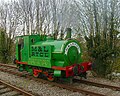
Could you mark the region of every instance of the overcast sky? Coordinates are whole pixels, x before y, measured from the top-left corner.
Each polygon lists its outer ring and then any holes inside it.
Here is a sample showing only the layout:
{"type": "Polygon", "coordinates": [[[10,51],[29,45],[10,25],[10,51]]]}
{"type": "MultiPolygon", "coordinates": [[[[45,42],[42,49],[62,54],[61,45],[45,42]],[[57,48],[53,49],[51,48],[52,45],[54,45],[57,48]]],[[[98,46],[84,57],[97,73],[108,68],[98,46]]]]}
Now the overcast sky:
{"type": "Polygon", "coordinates": [[[5,1],[6,2],[11,0],[0,0],[0,2],[3,1],[1,2],[5,1]]]}
{"type": "Polygon", "coordinates": [[[2,2],[8,2],[12,0],[0,0],[0,4],[2,2]]]}

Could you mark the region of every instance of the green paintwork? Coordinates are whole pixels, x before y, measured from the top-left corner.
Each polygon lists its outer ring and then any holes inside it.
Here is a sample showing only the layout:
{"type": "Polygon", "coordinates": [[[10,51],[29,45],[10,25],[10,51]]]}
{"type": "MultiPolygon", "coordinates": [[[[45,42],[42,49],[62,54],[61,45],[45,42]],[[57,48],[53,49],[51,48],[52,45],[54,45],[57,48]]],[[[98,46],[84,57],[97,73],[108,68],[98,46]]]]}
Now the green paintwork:
{"type": "MultiPolygon", "coordinates": [[[[22,62],[27,62],[29,66],[31,66],[43,68],[51,68],[53,66],[59,66],[64,67],[69,66],[73,64],[77,64],[81,62],[81,50],[80,45],[78,41],[74,39],[68,40],[53,40],[53,38],[44,36],[36,35],[32,35],[28,36],[20,36],[16,38],[16,59],[22,62]],[[19,48],[21,48],[19,53],[18,43],[20,43],[20,40],[24,42],[24,44],[19,48]],[[20,53],[21,55],[20,57],[19,55],[20,53]],[[21,57],[21,60],[20,58],[21,57]]],[[[57,77],[61,76],[61,71],[55,70],[54,71],[54,76],[58,76],[57,77]]],[[[31,70],[32,67],[31,68],[27,67],[24,68],[28,71],[31,70]]]]}
{"type": "Polygon", "coordinates": [[[61,71],[59,70],[54,70],[54,76],[57,77],[61,77],[61,71]]]}
{"type": "Polygon", "coordinates": [[[36,42],[40,41],[40,36],[38,35],[32,35],[28,36],[18,36],[16,39],[16,59],[19,60],[19,54],[21,54],[21,60],[20,61],[24,62],[28,62],[29,57],[30,45],[35,43],[36,42]],[[18,41],[21,39],[23,39],[23,43],[21,47],[20,53],[18,53],[19,48],[18,47],[18,41]],[[32,39],[34,39],[34,43],[31,42],[32,39]]]}
{"type": "Polygon", "coordinates": [[[36,66],[44,67],[47,68],[51,68],[52,65],[51,60],[51,46],[44,46],[46,45],[42,46],[38,45],[34,44],[36,45],[31,45],[30,48],[30,57],[28,61],[29,65],[36,66]]]}

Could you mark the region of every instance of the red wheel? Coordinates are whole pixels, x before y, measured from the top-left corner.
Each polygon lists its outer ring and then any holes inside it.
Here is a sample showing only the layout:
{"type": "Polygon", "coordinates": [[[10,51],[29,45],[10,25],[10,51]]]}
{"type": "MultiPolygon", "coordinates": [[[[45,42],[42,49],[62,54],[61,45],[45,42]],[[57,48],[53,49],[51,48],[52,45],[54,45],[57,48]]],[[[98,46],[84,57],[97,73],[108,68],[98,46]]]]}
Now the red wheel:
{"type": "Polygon", "coordinates": [[[37,78],[39,77],[39,72],[33,71],[33,76],[37,78]]]}
{"type": "Polygon", "coordinates": [[[47,79],[50,81],[54,81],[54,79],[53,74],[52,76],[51,74],[47,76],[47,79]]]}

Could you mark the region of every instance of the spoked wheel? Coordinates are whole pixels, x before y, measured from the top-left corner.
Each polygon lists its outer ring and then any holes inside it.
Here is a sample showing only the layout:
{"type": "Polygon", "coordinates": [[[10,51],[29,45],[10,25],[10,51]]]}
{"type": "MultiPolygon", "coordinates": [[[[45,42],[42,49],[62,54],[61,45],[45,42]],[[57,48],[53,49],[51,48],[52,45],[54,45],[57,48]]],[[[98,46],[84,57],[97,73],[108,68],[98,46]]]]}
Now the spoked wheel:
{"type": "Polygon", "coordinates": [[[47,77],[48,80],[50,81],[54,81],[54,78],[52,74],[49,74],[47,77]]]}
{"type": "Polygon", "coordinates": [[[34,70],[33,75],[34,77],[38,78],[40,73],[35,71],[34,70]]]}

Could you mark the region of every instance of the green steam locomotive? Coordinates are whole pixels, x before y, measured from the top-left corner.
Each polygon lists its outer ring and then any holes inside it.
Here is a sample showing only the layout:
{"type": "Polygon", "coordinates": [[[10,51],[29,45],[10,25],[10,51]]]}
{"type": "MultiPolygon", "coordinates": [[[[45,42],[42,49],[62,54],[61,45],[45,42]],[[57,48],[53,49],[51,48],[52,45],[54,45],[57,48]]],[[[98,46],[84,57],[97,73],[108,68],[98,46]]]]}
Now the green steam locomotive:
{"type": "Polygon", "coordinates": [[[54,38],[50,36],[42,35],[27,35],[25,36],[20,36],[16,37],[16,58],[15,62],[17,65],[19,69],[19,71],[26,71],[32,74],[33,74],[34,77],[38,77],[43,76],[47,78],[48,80],[52,81],[56,78],[70,78],[76,76],[86,76],[86,71],[91,69],[91,63],[89,62],[82,62],[81,55],[82,53],[81,49],[80,44],[77,40],[69,38],[72,36],[70,36],[65,40],[54,40],[54,38]]]}

